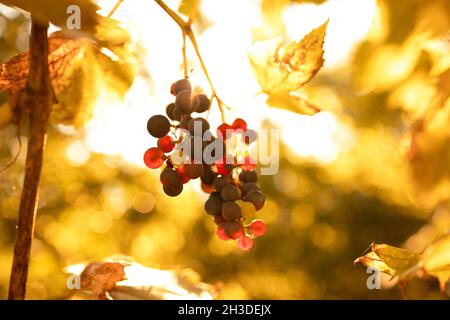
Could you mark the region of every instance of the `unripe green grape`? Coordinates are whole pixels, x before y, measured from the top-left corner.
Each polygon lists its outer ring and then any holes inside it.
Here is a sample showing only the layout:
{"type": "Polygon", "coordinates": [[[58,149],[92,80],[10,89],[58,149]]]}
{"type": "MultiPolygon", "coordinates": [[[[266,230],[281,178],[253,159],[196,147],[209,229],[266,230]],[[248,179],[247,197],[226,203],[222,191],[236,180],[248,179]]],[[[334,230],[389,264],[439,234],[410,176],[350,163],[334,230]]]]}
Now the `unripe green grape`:
{"type": "Polygon", "coordinates": [[[239,206],[241,209],[241,213],[245,220],[249,220],[253,218],[256,212],[256,210],[254,206],[251,202],[246,202],[242,200],[239,200],[235,201],[239,206]]]}

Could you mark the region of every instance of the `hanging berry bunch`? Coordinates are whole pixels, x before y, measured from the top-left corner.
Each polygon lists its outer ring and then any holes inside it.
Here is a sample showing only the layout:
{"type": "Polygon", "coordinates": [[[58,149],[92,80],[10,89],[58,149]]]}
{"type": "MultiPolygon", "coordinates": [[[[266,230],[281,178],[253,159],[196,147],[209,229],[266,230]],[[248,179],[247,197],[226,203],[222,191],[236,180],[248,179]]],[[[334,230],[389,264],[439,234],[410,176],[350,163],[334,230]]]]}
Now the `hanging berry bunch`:
{"type": "Polygon", "coordinates": [[[147,166],[152,169],[162,168],[160,179],[165,193],[169,196],[178,196],[183,190],[183,185],[191,180],[200,179],[202,190],[210,195],[204,206],[207,213],[214,217],[214,221],[217,226],[217,236],[223,240],[236,240],[240,249],[247,251],[253,247],[253,238],[264,235],[267,226],[261,219],[253,219],[256,211],[262,209],[265,203],[265,197],[258,185],[258,176],[256,170],[256,163],[247,153],[236,150],[228,150],[226,141],[232,137],[239,136],[246,147],[256,141],[257,135],[254,130],[247,129],[247,123],[242,119],[237,119],[231,124],[222,123],[217,129],[214,137],[209,122],[204,118],[195,114],[202,114],[209,110],[211,103],[210,99],[203,93],[195,94],[190,83],[186,78],[175,82],[171,87],[171,92],[175,97],[175,102],[169,104],[166,108],[166,115],[154,115],[147,121],[147,130],[153,137],[158,138],[157,147],[149,148],[144,155],[144,161],[147,166]]]}

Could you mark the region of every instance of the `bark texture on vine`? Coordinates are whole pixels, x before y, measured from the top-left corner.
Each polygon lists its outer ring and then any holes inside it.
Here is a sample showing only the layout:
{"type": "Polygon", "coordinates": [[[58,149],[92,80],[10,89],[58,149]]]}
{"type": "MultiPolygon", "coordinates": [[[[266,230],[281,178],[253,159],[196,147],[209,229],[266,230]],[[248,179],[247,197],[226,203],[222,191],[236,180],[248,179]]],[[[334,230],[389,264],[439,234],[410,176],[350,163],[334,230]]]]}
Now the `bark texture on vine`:
{"type": "Polygon", "coordinates": [[[32,24],[30,41],[29,72],[26,88],[20,94],[16,108],[27,115],[29,129],[25,173],[20,203],[13,262],[11,271],[8,298],[12,300],[25,300],[26,286],[32,241],[34,234],[35,222],[38,199],[38,191],[43,160],[47,130],[51,108],[54,97],[49,75],[48,62],[48,24],[42,24],[32,19],[32,24]]]}

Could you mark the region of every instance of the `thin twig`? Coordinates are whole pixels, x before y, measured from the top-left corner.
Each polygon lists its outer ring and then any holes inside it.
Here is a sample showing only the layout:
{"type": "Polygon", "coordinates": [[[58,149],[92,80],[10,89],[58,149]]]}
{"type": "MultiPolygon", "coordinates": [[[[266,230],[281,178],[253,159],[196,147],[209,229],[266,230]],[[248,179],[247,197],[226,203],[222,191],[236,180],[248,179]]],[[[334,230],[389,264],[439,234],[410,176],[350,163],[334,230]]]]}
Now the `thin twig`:
{"type": "Polygon", "coordinates": [[[18,225],[14,250],[14,254],[9,286],[9,293],[8,298],[12,300],[25,300],[26,286],[32,241],[34,234],[35,219],[38,201],[38,191],[43,160],[46,136],[52,102],[54,97],[49,75],[48,62],[48,39],[47,34],[48,24],[41,24],[32,18],[32,24],[29,55],[29,71],[27,87],[22,93],[17,103],[19,108],[27,108],[29,112],[29,131],[25,173],[18,216],[18,225]]]}
{"type": "Polygon", "coordinates": [[[182,32],[183,42],[182,52],[183,58],[184,76],[185,79],[189,78],[188,77],[188,64],[186,50],[186,34],[184,31],[182,32]]]}
{"type": "MultiPolygon", "coordinates": [[[[215,99],[219,108],[221,115],[222,121],[225,122],[224,106],[228,108],[218,96],[214,87],[214,86],[199,49],[197,41],[195,35],[192,30],[191,25],[192,21],[190,18],[187,22],[181,18],[178,14],[169,7],[161,0],[153,0],[158,4],[177,24],[180,28],[183,34],[183,40],[187,35],[191,42],[203,72],[205,75],[210,86],[212,93],[212,99],[215,99]]],[[[185,71],[187,69],[185,61],[185,71]]],[[[183,45],[183,51],[185,48],[183,45]]]]}
{"type": "Polygon", "coordinates": [[[110,12],[108,13],[107,18],[110,18],[116,11],[120,6],[122,4],[123,0],[118,0],[110,12]]]}

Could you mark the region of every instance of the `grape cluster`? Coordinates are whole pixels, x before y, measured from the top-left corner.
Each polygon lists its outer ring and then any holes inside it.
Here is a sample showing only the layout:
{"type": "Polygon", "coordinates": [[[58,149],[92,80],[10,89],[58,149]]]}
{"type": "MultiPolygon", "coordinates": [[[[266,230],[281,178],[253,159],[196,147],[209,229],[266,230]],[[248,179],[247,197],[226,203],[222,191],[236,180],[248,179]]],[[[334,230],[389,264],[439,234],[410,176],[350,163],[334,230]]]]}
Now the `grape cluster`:
{"type": "Polygon", "coordinates": [[[236,240],[240,249],[247,251],[253,247],[253,238],[263,236],[266,231],[266,224],[260,219],[253,219],[256,212],[264,207],[266,199],[258,184],[258,176],[256,172],[256,163],[248,154],[238,161],[238,154],[232,150],[227,150],[226,142],[232,135],[240,135],[245,145],[251,145],[257,138],[257,134],[254,130],[248,129],[246,122],[242,119],[235,119],[232,124],[223,123],[218,127],[214,137],[209,123],[205,118],[193,115],[194,113],[201,114],[209,110],[211,103],[210,99],[203,93],[194,93],[190,83],[187,79],[181,79],[172,84],[170,92],[175,96],[175,101],[166,106],[166,115],[154,115],[147,121],[147,130],[153,137],[158,138],[157,147],[149,148],[144,155],[144,162],[146,166],[152,169],[162,168],[160,179],[164,191],[168,196],[175,197],[182,193],[184,184],[191,180],[200,179],[202,190],[210,195],[204,205],[206,212],[213,217],[216,224],[218,237],[223,240],[236,240]]]}

